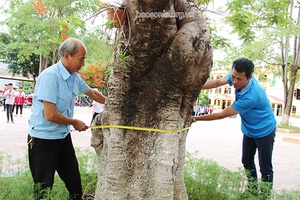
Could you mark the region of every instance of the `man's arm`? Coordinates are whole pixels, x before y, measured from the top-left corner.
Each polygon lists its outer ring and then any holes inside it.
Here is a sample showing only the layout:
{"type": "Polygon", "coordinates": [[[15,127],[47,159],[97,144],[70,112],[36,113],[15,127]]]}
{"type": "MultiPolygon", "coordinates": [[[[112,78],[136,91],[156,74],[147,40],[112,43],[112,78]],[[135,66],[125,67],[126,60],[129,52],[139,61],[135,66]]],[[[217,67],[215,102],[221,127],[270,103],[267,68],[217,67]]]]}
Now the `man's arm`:
{"type": "Polygon", "coordinates": [[[209,89],[216,88],[220,86],[225,85],[228,83],[227,79],[224,77],[220,77],[222,78],[212,80],[208,80],[203,86],[202,89],[209,89]]]}
{"type": "Polygon", "coordinates": [[[198,116],[192,117],[191,116],[190,123],[192,123],[196,121],[209,121],[214,120],[221,119],[232,116],[238,114],[230,105],[229,107],[228,107],[223,110],[219,112],[212,113],[210,114],[198,116]]]}
{"type": "Polygon", "coordinates": [[[67,117],[62,114],[56,110],[56,105],[53,103],[47,101],[43,101],[45,119],[53,123],[61,125],[72,125],[75,129],[76,130],[80,131],[84,131],[88,128],[83,121],[67,117]]]}
{"type": "Polygon", "coordinates": [[[102,94],[102,93],[99,92],[91,89],[89,91],[85,93],[85,94],[91,98],[99,103],[105,104],[105,98],[102,94]]]}

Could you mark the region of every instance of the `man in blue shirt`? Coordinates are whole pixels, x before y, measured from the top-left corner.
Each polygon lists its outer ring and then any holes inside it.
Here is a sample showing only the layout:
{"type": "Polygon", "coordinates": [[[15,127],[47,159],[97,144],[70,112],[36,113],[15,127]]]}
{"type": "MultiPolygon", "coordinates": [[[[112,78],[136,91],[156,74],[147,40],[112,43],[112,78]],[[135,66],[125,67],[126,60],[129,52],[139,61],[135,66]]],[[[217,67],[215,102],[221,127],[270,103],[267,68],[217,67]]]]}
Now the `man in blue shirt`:
{"type": "Polygon", "coordinates": [[[241,129],[244,135],[243,137],[242,162],[247,174],[249,184],[248,185],[249,190],[251,193],[258,194],[256,165],[255,167],[254,157],[257,149],[259,160],[260,170],[263,181],[270,183],[265,191],[261,188],[261,191],[265,193],[260,195],[270,195],[273,182],[273,175],[272,156],[275,134],[276,124],[276,120],[274,115],[268,98],[263,88],[259,84],[258,82],[252,75],[254,71],[254,66],[253,62],[246,58],[238,58],[233,62],[232,69],[232,73],[218,79],[208,81],[203,85],[202,89],[209,89],[218,87],[226,84],[233,85],[235,89],[236,100],[232,105],[219,112],[216,112],[208,115],[192,117],[191,122],[202,120],[214,120],[232,116],[238,114],[241,116],[241,129]]]}
{"type": "Polygon", "coordinates": [[[33,96],[32,112],[28,120],[29,124],[28,146],[29,154],[29,163],[35,186],[35,198],[40,199],[45,198],[46,193],[45,189],[51,189],[53,185],[55,171],[57,171],[60,177],[64,182],[69,192],[70,199],[82,199],[82,190],[81,181],[78,164],[70,134],[70,124],[75,130],[84,131],[88,128],[83,121],[77,119],[73,119],[75,101],[76,97],[79,93],[83,93],[100,103],[105,103],[105,97],[99,92],[91,89],[76,72],[78,72],[84,64],[86,56],[86,47],[80,40],[73,38],[69,38],[62,43],[59,49],[60,61],[43,71],[38,77],[33,96]]]}

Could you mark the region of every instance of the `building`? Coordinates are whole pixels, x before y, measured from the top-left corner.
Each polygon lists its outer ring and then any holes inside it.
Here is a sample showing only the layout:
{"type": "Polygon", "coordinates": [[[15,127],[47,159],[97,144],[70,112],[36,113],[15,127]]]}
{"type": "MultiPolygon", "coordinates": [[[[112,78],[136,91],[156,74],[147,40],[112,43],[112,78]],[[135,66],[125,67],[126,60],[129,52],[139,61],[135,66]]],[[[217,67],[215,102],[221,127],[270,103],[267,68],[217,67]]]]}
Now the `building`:
{"type": "Polygon", "coordinates": [[[7,64],[0,62],[0,90],[1,92],[5,84],[12,83],[14,88],[15,87],[18,88],[20,86],[24,86],[22,85],[24,81],[33,82],[33,79],[31,75],[29,78],[28,78],[21,75],[17,75],[13,76],[12,73],[9,72],[7,68],[7,64]]]}
{"type": "MultiPolygon", "coordinates": [[[[273,74],[265,75],[268,80],[272,80],[272,83],[264,83],[263,86],[264,87],[271,104],[273,111],[276,116],[281,116],[282,114],[283,102],[284,104],[283,97],[283,86],[281,80],[273,76],[273,74]]],[[[215,110],[221,110],[231,105],[235,100],[235,91],[234,87],[227,84],[223,86],[216,88],[211,89],[208,91],[209,103],[213,106],[215,110]]],[[[296,91],[295,93],[293,103],[292,115],[300,116],[300,100],[296,99],[296,91]]],[[[217,79],[222,77],[229,73],[225,70],[219,70],[217,71],[212,71],[210,75],[210,79],[217,79]]]]}

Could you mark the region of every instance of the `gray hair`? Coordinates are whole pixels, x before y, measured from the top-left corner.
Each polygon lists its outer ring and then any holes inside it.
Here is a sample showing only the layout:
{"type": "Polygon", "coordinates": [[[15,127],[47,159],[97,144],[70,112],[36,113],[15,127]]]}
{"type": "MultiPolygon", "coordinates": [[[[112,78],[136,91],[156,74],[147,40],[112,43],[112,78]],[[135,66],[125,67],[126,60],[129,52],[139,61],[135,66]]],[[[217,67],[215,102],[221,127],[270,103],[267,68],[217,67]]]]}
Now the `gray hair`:
{"type": "Polygon", "coordinates": [[[86,49],[86,48],[82,41],[78,39],[74,38],[69,38],[67,39],[60,45],[59,50],[58,52],[60,57],[62,58],[63,57],[65,52],[67,52],[72,56],[77,53],[80,45],[83,45],[85,49],[86,49]]]}

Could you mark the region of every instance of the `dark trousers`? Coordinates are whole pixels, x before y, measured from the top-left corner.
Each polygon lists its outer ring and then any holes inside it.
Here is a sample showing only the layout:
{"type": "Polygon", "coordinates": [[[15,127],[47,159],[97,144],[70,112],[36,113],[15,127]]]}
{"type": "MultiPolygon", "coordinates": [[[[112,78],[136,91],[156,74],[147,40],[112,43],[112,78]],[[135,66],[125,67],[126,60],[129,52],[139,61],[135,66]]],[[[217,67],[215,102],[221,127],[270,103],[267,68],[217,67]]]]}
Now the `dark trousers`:
{"type": "Polygon", "coordinates": [[[18,110],[20,107],[20,113],[22,116],[23,105],[16,105],[16,115],[18,114],[18,110]]]}
{"type": "Polygon", "coordinates": [[[91,125],[94,119],[99,113],[94,112],[93,117],[92,115],[91,125]]]}
{"type": "Polygon", "coordinates": [[[9,104],[6,104],[6,110],[7,116],[7,120],[8,122],[10,118],[11,122],[13,122],[13,105],[9,104]]]}
{"type": "Polygon", "coordinates": [[[81,179],[77,160],[73,146],[70,134],[64,139],[49,140],[34,138],[28,135],[28,148],[29,164],[32,175],[34,182],[34,187],[35,199],[42,199],[46,197],[47,189],[51,189],[53,185],[54,181],[54,175],[56,170],[60,177],[64,182],[69,192],[69,199],[80,200],[82,197],[82,190],[81,179]]]}
{"type": "Polygon", "coordinates": [[[271,187],[272,187],[273,180],[273,176],[272,155],[273,150],[275,135],[275,129],[272,133],[264,137],[260,138],[251,138],[244,135],[243,139],[242,162],[245,169],[247,173],[248,180],[251,182],[256,182],[257,180],[257,175],[256,168],[254,160],[254,157],[256,153],[256,150],[258,150],[258,157],[261,175],[262,181],[269,182],[271,187]]]}
{"type": "Polygon", "coordinates": [[[6,102],[6,98],[3,99],[3,103],[4,109],[3,108],[4,112],[6,109],[6,105],[5,100],[6,102]]]}

